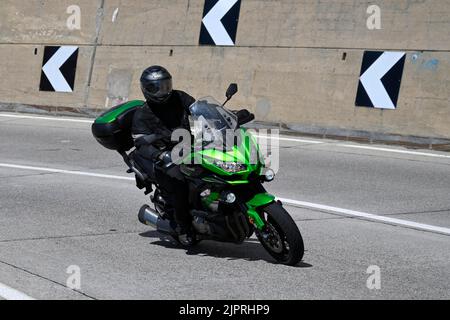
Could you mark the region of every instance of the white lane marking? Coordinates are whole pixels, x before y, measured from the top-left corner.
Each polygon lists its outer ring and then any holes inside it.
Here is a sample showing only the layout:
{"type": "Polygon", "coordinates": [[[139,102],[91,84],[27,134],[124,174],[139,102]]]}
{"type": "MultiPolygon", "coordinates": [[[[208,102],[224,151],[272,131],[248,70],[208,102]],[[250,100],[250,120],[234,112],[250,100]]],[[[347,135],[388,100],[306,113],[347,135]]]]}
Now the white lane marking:
{"type": "MultiPolygon", "coordinates": [[[[305,143],[316,144],[320,144],[327,143],[322,141],[311,140],[292,138],[288,138],[281,136],[275,139],[277,139],[281,141],[291,141],[305,143]]],[[[272,136],[257,134],[254,135],[258,138],[268,138],[268,139],[272,138],[272,136]]]]}
{"type": "Polygon", "coordinates": [[[87,172],[68,170],[49,168],[29,166],[17,165],[12,164],[0,163],[0,167],[28,170],[39,171],[68,174],[75,175],[95,177],[100,178],[104,178],[118,180],[127,180],[134,181],[135,179],[136,178],[129,177],[112,175],[87,172]]]}
{"type": "MultiPolygon", "coordinates": [[[[277,198],[282,202],[296,206],[327,211],[337,213],[353,216],[370,220],[379,221],[391,224],[422,230],[430,231],[450,235],[450,229],[448,228],[441,227],[393,218],[372,214],[325,205],[308,202],[282,198],[277,198]]],[[[134,181],[136,178],[122,176],[99,174],[88,172],[47,168],[17,165],[0,163],[0,167],[49,172],[68,174],[110,179],[119,180],[125,180],[134,181]]]]}
{"type": "Polygon", "coordinates": [[[35,299],[17,290],[5,285],[1,283],[0,284],[0,297],[1,297],[7,300],[35,300],[35,299]]]}
{"type": "Polygon", "coordinates": [[[441,227],[405,220],[388,217],[351,210],[330,206],[324,205],[308,202],[282,198],[278,198],[281,202],[292,205],[307,208],[313,209],[317,209],[330,212],[343,214],[356,217],[362,218],[370,220],[378,221],[390,224],[402,226],[420,230],[430,231],[440,233],[447,235],[450,235],[450,229],[448,228],[441,227]]]}
{"type": "Polygon", "coordinates": [[[84,119],[79,119],[52,117],[32,116],[24,115],[4,114],[0,114],[0,117],[14,118],[23,119],[35,119],[42,120],[61,121],[71,122],[88,123],[93,123],[94,119],[90,120],[84,119]]]}
{"type": "MultiPolygon", "coordinates": [[[[423,156],[439,158],[443,158],[450,159],[450,155],[439,154],[428,152],[420,152],[389,148],[375,147],[360,145],[355,145],[339,143],[332,143],[332,146],[347,148],[363,149],[368,150],[387,152],[423,156]]],[[[0,113],[0,117],[20,118],[27,119],[51,120],[56,121],[63,121],[84,123],[88,123],[93,124],[94,119],[89,120],[87,119],[76,119],[60,117],[51,117],[31,116],[27,116],[8,114],[0,113]]],[[[324,144],[328,142],[314,140],[309,140],[293,138],[288,138],[284,136],[281,136],[277,139],[284,141],[291,141],[303,143],[318,144],[324,144]]],[[[266,135],[255,135],[258,137],[271,137],[266,135]]]]}
{"type": "Polygon", "coordinates": [[[345,144],[337,144],[338,146],[348,148],[354,148],[371,150],[388,152],[397,153],[408,154],[413,155],[424,156],[442,158],[450,158],[450,155],[446,155],[440,154],[411,151],[396,149],[385,148],[377,147],[364,146],[345,144]]]}

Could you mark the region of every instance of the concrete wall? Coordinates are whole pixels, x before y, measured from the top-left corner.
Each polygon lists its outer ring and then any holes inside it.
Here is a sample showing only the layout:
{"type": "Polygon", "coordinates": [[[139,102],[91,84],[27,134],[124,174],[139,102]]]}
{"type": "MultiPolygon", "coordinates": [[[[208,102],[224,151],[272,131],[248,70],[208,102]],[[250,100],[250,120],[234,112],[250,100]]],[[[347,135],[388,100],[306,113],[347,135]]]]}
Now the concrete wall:
{"type": "Polygon", "coordinates": [[[100,110],[126,99],[140,98],[138,79],[142,70],[150,64],[165,64],[174,75],[176,87],[189,92],[196,96],[212,95],[221,99],[229,82],[238,82],[240,91],[233,101],[233,105],[249,106],[261,121],[282,123],[293,129],[329,128],[341,134],[353,130],[450,139],[450,0],[384,0],[374,1],[334,0],[242,0],[240,19],[235,47],[211,47],[198,45],[204,0],[77,0],[2,0],[0,13],[0,103],[25,104],[100,110]],[[406,61],[397,110],[384,110],[355,107],[355,100],[364,50],[399,50],[407,52],[406,61]],[[44,45],[80,45],[74,93],[38,92],[44,45]],[[367,6],[376,3],[381,8],[382,30],[367,30],[367,6]],[[74,3],[81,7],[81,30],[68,31],[66,8],[74,3]]]}

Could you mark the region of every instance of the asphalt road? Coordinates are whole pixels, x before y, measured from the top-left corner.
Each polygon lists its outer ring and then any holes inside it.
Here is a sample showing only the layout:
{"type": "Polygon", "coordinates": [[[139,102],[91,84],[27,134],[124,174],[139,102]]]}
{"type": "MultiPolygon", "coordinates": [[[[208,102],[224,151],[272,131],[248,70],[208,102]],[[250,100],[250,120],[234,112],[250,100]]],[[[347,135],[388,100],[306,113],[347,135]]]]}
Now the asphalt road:
{"type": "Polygon", "coordinates": [[[3,285],[37,299],[432,299],[450,299],[450,234],[382,221],[383,216],[446,229],[450,228],[450,154],[420,150],[409,151],[400,147],[364,145],[327,140],[311,143],[306,139],[280,141],[280,170],[275,181],[268,185],[269,191],[280,197],[294,201],[285,205],[296,221],[304,237],[306,250],[303,262],[294,268],[277,264],[254,238],[240,245],[203,242],[195,250],[189,251],[178,248],[169,240],[137,221],[137,210],[148,200],[132,181],[115,178],[127,176],[120,156],[103,148],[92,138],[88,122],[16,118],[0,112],[0,298],[3,285]],[[381,289],[370,289],[366,286],[369,266],[379,266],[381,289]],[[69,289],[66,285],[70,275],[66,272],[70,266],[80,267],[80,290],[69,289]],[[380,220],[368,220],[344,214],[339,209],[375,214],[380,220]],[[108,177],[77,175],[72,172],[49,172],[42,168],[47,168],[110,175],[108,177]],[[295,201],[335,207],[335,211],[295,205],[295,201]]]}

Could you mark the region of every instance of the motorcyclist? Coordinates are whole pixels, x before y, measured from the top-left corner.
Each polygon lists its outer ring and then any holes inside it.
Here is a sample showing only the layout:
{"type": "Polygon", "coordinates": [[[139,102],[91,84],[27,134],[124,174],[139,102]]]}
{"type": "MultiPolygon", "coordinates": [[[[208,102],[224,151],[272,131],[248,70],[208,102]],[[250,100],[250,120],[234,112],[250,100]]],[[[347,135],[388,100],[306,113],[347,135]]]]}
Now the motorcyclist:
{"type": "Polygon", "coordinates": [[[132,125],[132,134],[134,139],[138,161],[144,168],[146,173],[155,177],[158,184],[172,196],[172,202],[175,212],[175,220],[180,241],[185,244],[192,243],[191,219],[188,208],[188,188],[183,175],[180,171],[179,166],[159,166],[154,170],[153,162],[159,160],[166,163],[170,161],[169,152],[173,146],[170,138],[172,131],[179,128],[190,129],[189,122],[189,106],[194,103],[195,99],[185,92],[172,89],[172,75],[163,67],[155,65],[144,70],[140,79],[141,88],[146,101],[144,105],[136,110],[132,125]],[[164,136],[163,140],[149,143],[149,138],[154,134],[164,136]]]}

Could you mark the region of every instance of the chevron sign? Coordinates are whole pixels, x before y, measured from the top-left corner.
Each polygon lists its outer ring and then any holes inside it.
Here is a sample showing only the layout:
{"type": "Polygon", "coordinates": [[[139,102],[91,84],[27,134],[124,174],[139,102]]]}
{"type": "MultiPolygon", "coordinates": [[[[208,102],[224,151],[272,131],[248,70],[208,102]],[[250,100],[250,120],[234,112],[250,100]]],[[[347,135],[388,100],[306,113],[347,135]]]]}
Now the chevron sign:
{"type": "Polygon", "coordinates": [[[44,50],[43,66],[42,68],[40,86],[40,91],[63,92],[69,93],[73,91],[77,64],[78,52],[78,47],[74,46],[46,46],[44,50]]]}
{"type": "Polygon", "coordinates": [[[406,56],[406,52],[389,52],[365,51],[363,59],[356,100],[356,106],[362,106],[383,109],[396,109],[399,95],[401,82],[406,56]]]}
{"type": "Polygon", "coordinates": [[[202,45],[233,46],[234,46],[236,38],[239,17],[241,0],[205,0],[205,3],[199,42],[202,45]]]}

